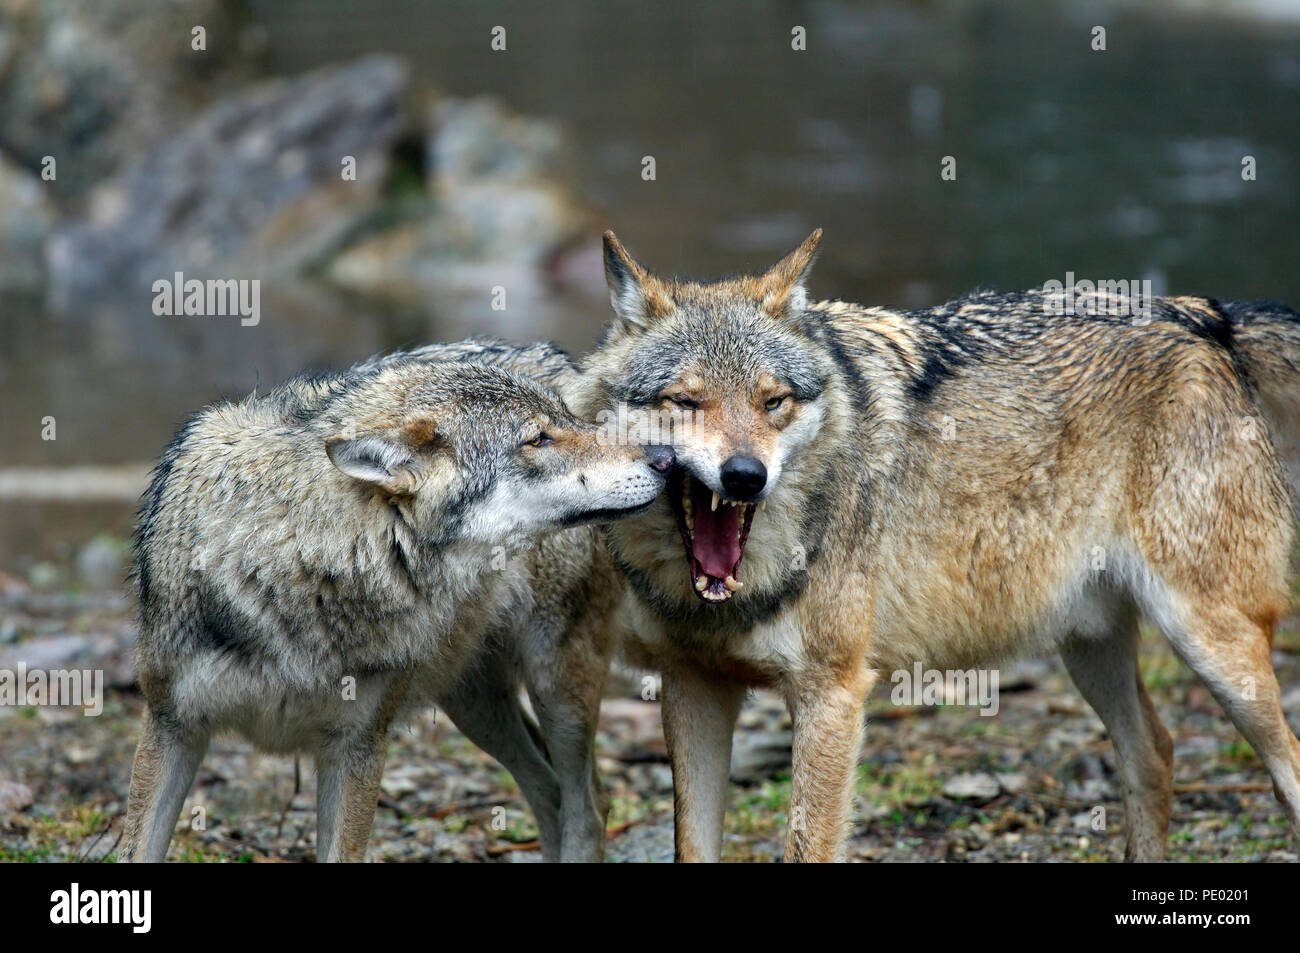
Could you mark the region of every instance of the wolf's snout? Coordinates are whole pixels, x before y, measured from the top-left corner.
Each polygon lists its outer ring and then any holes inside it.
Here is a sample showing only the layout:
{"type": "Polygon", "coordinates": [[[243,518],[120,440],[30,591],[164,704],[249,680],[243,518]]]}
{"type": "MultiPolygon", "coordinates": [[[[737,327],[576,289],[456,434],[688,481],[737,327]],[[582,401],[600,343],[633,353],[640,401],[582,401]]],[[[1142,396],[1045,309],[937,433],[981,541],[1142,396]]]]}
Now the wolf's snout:
{"type": "Polygon", "coordinates": [[[650,467],[661,474],[665,474],[672,468],[676,461],[676,455],[671,447],[662,445],[647,445],[645,449],[647,461],[650,467]]]}
{"type": "Polygon", "coordinates": [[[720,474],[723,487],[729,497],[738,501],[752,501],[763,491],[767,481],[767,471],[765,465],[755,457],[738,455],[730,458],[722,465],[720,474]]]}

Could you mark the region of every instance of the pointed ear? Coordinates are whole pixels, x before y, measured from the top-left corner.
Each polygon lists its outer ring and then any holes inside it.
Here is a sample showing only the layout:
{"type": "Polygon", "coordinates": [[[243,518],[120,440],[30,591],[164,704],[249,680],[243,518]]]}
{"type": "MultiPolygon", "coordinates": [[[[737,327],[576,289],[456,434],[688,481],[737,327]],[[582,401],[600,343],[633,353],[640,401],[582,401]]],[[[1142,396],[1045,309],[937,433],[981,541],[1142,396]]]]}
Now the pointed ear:
{"type": "Polygon", "coordinates": [[[819,228],[814,231],[795,249],[778,262],[760,279],[761,293],[761,306],[770,314],[777,316],[802,312],[808,304],[808,297],[804,284],[813,263],[823,232],[819,228]]]}
{"type": "Polygon", "coordinates": [[[380,436],[368,436],[353,438],[337,436],[326,441],[326,451],[331,461],[338,470],[351,478],[374,485],[393,493],[409,492],[413,484],[412,475],[409,466],[414,460],[414,454],[408,446],[380,436]]]}
{"type": "Polygon", "coordinates": [[[612,231],[606,231],[603,236],[605,271],[612,306],[616,315],[625,322],[636,327],[646,327],[654,319],[672,312],[675,306],[663,282],[653,276],[630,256],[612,231]]]}

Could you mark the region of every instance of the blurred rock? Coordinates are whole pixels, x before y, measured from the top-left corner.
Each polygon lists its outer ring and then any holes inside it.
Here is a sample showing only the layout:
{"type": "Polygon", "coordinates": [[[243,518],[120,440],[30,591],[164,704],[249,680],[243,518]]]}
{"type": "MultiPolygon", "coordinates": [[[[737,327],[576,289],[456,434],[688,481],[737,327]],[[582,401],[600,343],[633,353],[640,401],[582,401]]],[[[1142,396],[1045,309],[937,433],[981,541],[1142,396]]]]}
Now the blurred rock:
{"type": "Polygon", "coordinates": [[[26,785],[10,781],[0,780],[0,814],[6,814],[20,811],[32,805],[34,800],[32,790],[26,785]]]}
{"type": "Polygon", "coordinates": [[[601,705],[599,724],[601,730],[618,737],[628,745],[640,745],[659,739],[662,734],[662,728],[659,703],[627,698],[606,698],[601,705]]]}
{"type": "Polygon", "coordinates": [[[0,570],[0,597],[18,596],[24,594],[28,591],[28,586],[23,580],[16,576],[0,570]]]}
{"type": "Polygon", "coordinates": [[[43,287],[45,278],[45,242],[54,222],[53,210],[43,182],[35,175],[11,162],[4,154],[0,154],[0,293],[35,294],[43,287]]]}
{"type": "Polygon", "coordinates": [[[490,96],[472,99],[449,99],[440,101],[434,109],[434,129],[428,144],[429,172],[436,187],[448,189],[490,179],[499,182],[525,183],[539,179],[559,177],[565,161],[564,139],[558,125],[548,120],[512,115],[490,96]]]}
{"type": "Polygon", "coordinates": [[[949,779],[943,787],[943,795],[958,800],[976,800],[985,801],[994,799],[1000,792],[1001,788],[997,779],[988,773],[959,774],[949,779]]]}
{"type": "Polygon", "coordinates": [[[669,822],[656,824],[646,823],[631,827],[617,837],[609,841],[606,847],[606,862],[619,863],[672,863],[674,858],[674,840],[673,825],[669,822]]]}
{"type": "Polygon", "coordinates": [[[104,631],[88,634],[67,634],[37,638],[5,646],[0,653],[0,668],[16,672],[19,661],[24,663],[28,670],[103,670],[104,684],[112,688],[124,688],[132,686],[135,681],[134,647],[136,634],[135,625],[123,624],[104,631]]]}
{"type": "Polygon", "coordinates": [[[730,772],[731,778],[738,782],[754,782],[768,779],[790,771],[792,759],[792,732],[778,731],[769,733],[750,732],[736,735],[733,744],[730,772]]]}
{"type": "Polygon", "coordinates": [[[89,588],[98,589],[119,589],[125,584],[125,561],[121,545],[114,541],[104,537],[96,537],[81,547],[76,559],[77,574],[82,583],[89,588]]]}
{"type": "Polygon", "coordinates": [[[58,194],[73,197],[82,195],[163,138],[195,110],[257,73],[265,33],[234,0],[0,0],[0,144],[29,168],[37,168],[45,154],[54,156],[58,164],[58,194]],[[191,48],[191,30],[197,25],[205,27],[206,50],[196,51],[191,48]]]}
{"type": "Polygon", "coordinates": [[[96,220],[57,232],[50,245],[51,298],[58,309],[120,289],[150,302],[152,282],[184,272],[186,278],[250,278],[305,269],[339,246],[368,214],[374,211],[395,142],[403,130],[402,102],[407,75],[399,59],[378,56],[284,80],[269,80],[220,101],[134,165],[99,207],[96,220]],[[345,155],[356,159],[356,181],[343,180],[345,155]]]}
{"type": "Polygon", "coordinates": [[[1012,795],[1020,794],[1028,788],[1028,778],[1022,773],[1014,772],[1012,773],[1005,773],[997,775],[998,784],[1001,790],[1006,793],[1012,795]]]}
{"type": "Polygon", "coordinates": [[[57,566],[51,563],[42,561],[33,565],[28,573],[28,582],[33,589],[42,590],[50,590],[59,586],[62,582],[62,574],[57,566]]]}
{"type": "Polygon", "coordinates": [[[361,240],[334,260],[327,271],[332,280],[353,290],[408,305],[422,305],[436,299],[443,309],[460,297],[484,305],[497,285],[506,290],[508,308],[532,307],[548,298],[548,283],[573,271],[564,262],[587,239],[595,239],[594,219],[563,181],[563,135],[554,123],[513,115],[489,98],[469,100],[442,99],[434,109],[427,158],[433,202],[424,216],[361,240]]]}

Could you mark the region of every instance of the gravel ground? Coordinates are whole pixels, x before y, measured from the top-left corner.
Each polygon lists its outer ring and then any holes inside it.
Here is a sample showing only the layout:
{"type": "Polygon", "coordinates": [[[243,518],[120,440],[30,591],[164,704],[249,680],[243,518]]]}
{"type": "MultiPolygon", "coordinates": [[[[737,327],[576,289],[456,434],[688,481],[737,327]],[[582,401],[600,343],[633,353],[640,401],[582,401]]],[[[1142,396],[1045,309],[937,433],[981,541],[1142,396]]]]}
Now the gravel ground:
{"type": "MultiPolygon", "coordinates": [[[[1002,672],[1001,709],[991,718],[964,707],[899,708],[882,685],[870,701],[848,857],[862,861],[1097,861],[1122,859],[1124,822],[1111,747],[1101,725],[1055,660],[1027,662],[1002,672]],[[1104,809],[1104,828],[1095,830],[1096,808],[1104,809]]],[[[142,700],[132,689],[130,608],[120,596],[36,593],[9,577],[0,579],[0,668],[85,666],[104,668],[110,687],[102,715],[88,718],[76,709],[0,707],[0,861],[112,860],[119,834],[142,700]]],[[[394,734],[369,856],[372,861],[538,861],[534,823],[508,773],[462,737],[444,716],[433,711],[394,734]]],[[[1170,843],[1170,858],[1185,861],[1296,861],[1265,771],[1206,691],[1155,635],[1145,637],[1142,671],[1176,746],[1176,799],[1170,843]]],[[[216,741],[203,764],[169,859],[194,862],[314,861],[314,782],[310,762],[260,754],[239,738],[216,741]],[[191,809],[202,807],[206,830],[190,830],[191,809]]],[[[635,672],[613,678],[599,737],[600,767],[612,796],[608,860],[668,862],[672,858],[671,787],[657,704],[641,701],[635,672]]],[[[789,718],[779,697],[756,691],[744,707],[736,740],[724,859],[769,862],[780,857],[789,791],[789,718]]],[[[1293,728],[1300,728],[1300,626],[1295,619],[1277,637],[1274,658],[1293,728]]]]}

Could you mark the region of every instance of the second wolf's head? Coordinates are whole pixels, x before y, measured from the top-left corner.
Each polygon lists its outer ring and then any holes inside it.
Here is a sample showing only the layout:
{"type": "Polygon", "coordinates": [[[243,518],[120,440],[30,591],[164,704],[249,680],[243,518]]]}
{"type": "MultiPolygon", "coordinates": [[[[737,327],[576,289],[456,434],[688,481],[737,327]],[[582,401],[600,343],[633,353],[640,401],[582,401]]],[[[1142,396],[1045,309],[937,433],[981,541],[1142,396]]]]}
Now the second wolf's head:
{"type": "Polygon", "coordinates": [[[471,363],[435,364],[397,359],[386,363],[345,400],[333,400],[320,416],[326,437],[324,450],[341,476],[351,481],[356,493],[377,495],[399,508],[418,534],[437,544],[464,539],[492,543],[516,541],[541,531],[630,515],[647,507],[661,491],[674,457],[669,447],[610,445],[600,439],[599,429],[576,418],[552,391],[521,375],[497,367],[471,363]]]}
{"type": "Polygon", "coordinates": [[[704,602],[724,602],[741,588],[740,565],[758,510],[794,472],[822,429],[828,408],[827,382],[833,375],[834,356],[803,323],[808,299],[803,285],[821,236],[820,229],[764,274],[706,283],[667,281],[652,275],[628,254],[611,231],[605,234],[606,277],[616,317],[596,355],[586,365],[590,403],[672,415],[678,430],[671,441],[680,461],[667,493],[685,551],[691,587],[704,602]]]}

